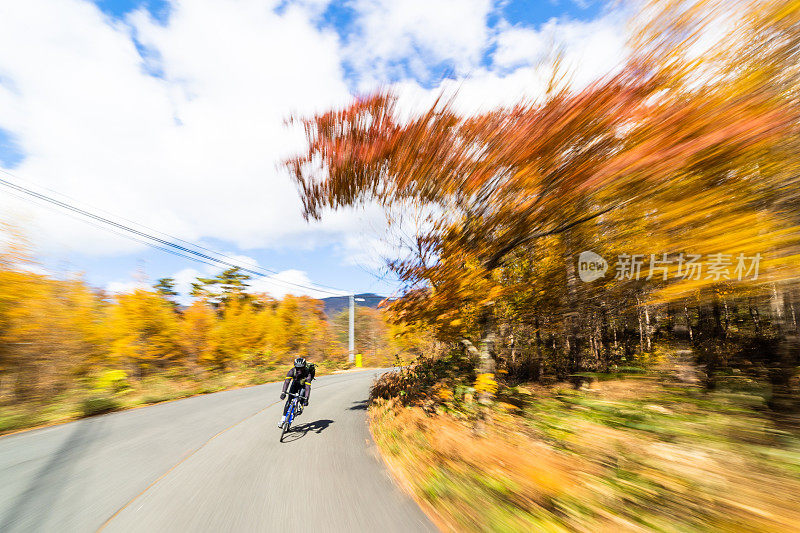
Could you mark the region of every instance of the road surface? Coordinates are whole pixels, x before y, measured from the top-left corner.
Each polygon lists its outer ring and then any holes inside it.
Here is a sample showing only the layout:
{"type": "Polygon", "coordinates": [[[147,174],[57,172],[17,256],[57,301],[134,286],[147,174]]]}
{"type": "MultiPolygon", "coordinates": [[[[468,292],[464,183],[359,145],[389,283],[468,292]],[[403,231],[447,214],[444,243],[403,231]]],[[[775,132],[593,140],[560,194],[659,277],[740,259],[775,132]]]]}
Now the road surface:
{"type": "Polygon", "coordinates": [[[369,435],[365,417],[368,389],[378,370],[324,376],[314,381],[310,407],[296,420],[296,428],[280,443],[277,425],[283,402],[278,402],[280,383],[228,391],[105,415],[0,438],[0,531],[116,532],[253,531],[368,531],[391,532],[436,531],[417,505],[392,482],[369,435]]]}

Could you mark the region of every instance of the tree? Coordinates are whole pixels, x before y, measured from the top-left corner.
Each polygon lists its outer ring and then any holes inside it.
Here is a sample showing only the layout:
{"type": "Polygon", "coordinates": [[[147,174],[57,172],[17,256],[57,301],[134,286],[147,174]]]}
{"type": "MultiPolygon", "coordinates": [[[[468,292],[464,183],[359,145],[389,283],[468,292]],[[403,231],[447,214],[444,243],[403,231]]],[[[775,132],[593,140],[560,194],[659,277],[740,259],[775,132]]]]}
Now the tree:
{"type": "Polygon", "coordinates": [[[246,291],[249,286],[248,282],[251,278],[248,274],[242,273],[240,267],[232,267],[225,270],[218,275],[212,278],[206,278],[198,277],[196,282],[192,283],[192,287],[191,296],[205,299],[217,309],[223,309],[233,301],[248,301],[252,298],[246,291]]]}
{"type": "Polygon", "coordinates": [[[285,358],[296,357],[311,357],[319,361],[325,358],[341,353],[335,342],[324,313],[324,306],[322,302],[305,296],[286,295],[275,310],[273,327],[269,335],[270,343],[278,355],[285,358]]]}
{"type": "Polygon", "coordinates": [[[138,289],[131,293],[118,295],[114,306],[110,310],[109,324],[113,340],[111,347],[111,354],[114,359],[134,369],[137,376],[143,376],[152,371],[165,369],[168,365],[180,362],[183,356],[178,338],[179,329],[178,320],[170,305],[155,293],[138,289]]]}
{"type": "Polygon", "coordinates": [[[110,296],[92,287],[80,276],[58,279],[43,273],[30,254],[25,240],[13,229],[0,225],[0,354],[0,408],[25,412],[34,418],[51,402],[84,396],[86,392],[106,394],[111,379],[124,382],[127,376],[140,380],[157,374],[170,381],[189,375],[202,380],[206,371],[234,371],[246,366],[272,365],[280,360],[301,355],[318,362],[341,359],[344,351],[336,341],[323,311],[323,302],[306,297],[287,296],[282,300],[246,293],[248,277],[234,268],[198,283],[202,296],[179,314],[175,312],[173,279],[160,279],[152,289],[110,296]]]}
{"type": "Polygon", "coordinates": [[[199,300],[192,303],[183,313],[179,336],[179,342],[182,349],[186,354],[189,365],[195,371],[200,368],[216,368],[224,366],[217,356],[217,345],[214,333],[217,316],[205,301],[199,300]]]}
{"type": "Polygon", "coordinates": [[[174,278],[166,278],[160,278],[153,287],[159,295],[163,297],[172,304],[176,309],[178,304],[172,299],[180,294],[175,289],[175,282],[174,278]]]}
{"type": "Polygon", "coordinates": [[[0,405],[11,399],[16,403],[40,402],[65,390],[77,376],[84,376],[96,365],[105,362],[107,351],[107,338],[101,324],[105,313],[105,305],[96,292],[89,289],[81,279],[55,280],[41,274],[33,274],[29,268],[35,265],[24,237],[13,227],[0,225],[6,239],[0,248],[0,405]]]}
{"type": "Polygon", "coordinates": [[[227,363],[242,360],[248,351],[253,352],[265,349],[265,337],[264,322],[259,320],[258,313],[249,300],[230,298],[227,303],[222,309],[222,313],[214,331],[217,355],[222,367],[227,363]]]}
{"type": "MultiPolygon", "coordinates": [[[[641,353],[647,350],[652,334],[651,306],[683,302],[692,297],[708,307],[717,333],[722,302],[718,296],[723,284],[713,277],[671,279],[646,285],[636,280],[622,279],[595,287],[582,286],[576,279],[575,256],[594,245],[619,254],[634,246],[660,246],[654,251],[755,256],[761,250],[770,250],[768,282],[783,285],[799,277],[797,215],[788,215],[785,191],[795,190],[798,113],[798,5],[784,1],[742,2],[728,31],[707,50],[702,45],[729,2],[654,1],[647,16],[655,15],[632,42],[633,53],[622,69],[578,91],[565,87],[550,90],[543,99],[469,116],[459,115],[445,96],[421,114],[406,120],[397,109],[397,98],[387,91],[360,99],[347,108],[303,119],[309,149],[286,163],[300,187],[306,218],[319,219],[324,211],[377,202],[390,214],[393,206],[410,205],[431,216],[415,237],[411,255],[390,262],[389,267],[405,285],[405,295],[390,306],[397,321],[432,325],[440,340],[461,341],[482,360],[479,372],[490,373],[500,349],[516,353],[507,337],[514,331],[551,331],[553,348],[564,355],[566,373],[604,363],[597,347],[610,345],[608,315],[613,310],[626,334],[638,329],[641,353]],[[546,290],[544,299],[518,285],[526,254],[550,255],[558,275],[546,280],[535,270],[521,278],[546,290]],[[545,321],[531,307],[549,311],[545,321]]],[[[738,285],[739,294],[766,294],[770,286],[764,280],[738,285]]],[[[704,362],[712,369],[721,350],[715,348],[704,362]]]]}

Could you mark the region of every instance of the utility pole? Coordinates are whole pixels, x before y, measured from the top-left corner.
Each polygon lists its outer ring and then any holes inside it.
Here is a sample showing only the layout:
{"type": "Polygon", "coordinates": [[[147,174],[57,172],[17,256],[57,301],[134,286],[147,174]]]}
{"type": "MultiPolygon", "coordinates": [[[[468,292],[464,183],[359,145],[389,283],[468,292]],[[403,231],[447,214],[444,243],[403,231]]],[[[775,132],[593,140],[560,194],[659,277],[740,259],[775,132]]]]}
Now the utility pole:
{"type": "Polygon", "coordinates": [[[348,359],[351,364],[354,360],[355,354],[355,338],[354,334],[355,312],[355,301],[364,302],[365,298],[355,298],[355,294],[351,294],[349,297],[349,357],[348,359]]]}
{"type": "Polygon", "coordinates": [[[355,310],[355,295],[351,294],[349,297],[349,358],[348,360],[351,364],[354,360],[354,332],[355,310]]]}

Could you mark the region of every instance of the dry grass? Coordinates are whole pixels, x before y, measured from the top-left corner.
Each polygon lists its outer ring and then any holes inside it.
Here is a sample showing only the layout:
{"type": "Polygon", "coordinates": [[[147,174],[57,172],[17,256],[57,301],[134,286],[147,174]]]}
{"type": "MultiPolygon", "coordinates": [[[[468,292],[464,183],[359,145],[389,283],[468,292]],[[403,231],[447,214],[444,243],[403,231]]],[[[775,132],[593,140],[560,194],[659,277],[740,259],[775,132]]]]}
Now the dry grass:
{"type": "Polygon", "coordinates": [[[389,400],[377,400],[370,409],[372,431],[390,466],[445,531],[749,531],[780,532],[798,530],[800,522],[800,434],[776,428],[771,421],[744,406],[753,398],[702,395],[665,388],[652,380],[606,381],[587,391],[523,387],[529,398],[524,411],[496,409],[478,437],[469,418],[439,408],[435,412],[389,400]]]}

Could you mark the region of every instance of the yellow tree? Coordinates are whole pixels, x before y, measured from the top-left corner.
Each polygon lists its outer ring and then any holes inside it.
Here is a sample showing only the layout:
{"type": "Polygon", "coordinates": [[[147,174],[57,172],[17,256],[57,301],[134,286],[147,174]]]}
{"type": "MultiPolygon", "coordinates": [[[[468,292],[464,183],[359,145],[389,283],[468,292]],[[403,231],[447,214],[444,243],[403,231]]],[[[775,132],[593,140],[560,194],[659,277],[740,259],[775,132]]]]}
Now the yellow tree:
{"type": "Polygon", "coordinates": [[[216,313],[205,300],[197,300],[183,312],[180,324],[180,344],[187,357],[187,362],[194,370],[204,367],[215,367],[220,366],[216,356],[217,350],[214,333],[217,317],[216,313]]]}
{"type": "Polygon", "coordinates": [[[253,352],[264,349],[265,341],[264,321],[260,320],[257,312],[249,300],[241,299],[230,299],[227,303],[214,330],[214,341],[216,346],[217,362],[223,367],[229,363],[241,361],[253,352]]]}
{"type": "Polygon", "coordinates": [[[0,270],[0,372],[2,376],[1,388],[12,393],[15,400],[22,401],[41,398],[42,388],[47,381],[45,374],[52,373],[59,361],[54,360],[54,348],[58,335],[55,325],[53,304],[58,302],[54,297],[51,284],[41,276],[10,270],[0,270]]]}
{"type": "MultiPolygon", "coordinates": [[[[669,0],[652,2],[649,24],[632,43],[633,54],[620,71],[579,90],[553,90],[541,101],[523,101],[512,107],[469,116],[459,115],[444,98],[409,121],[396,108],[398,99],[386,92],[360,99],[349,107],[303,120],[309,149],[287,163],[301,190],[306,218],[321,218],[323,211],[375,202],[388,208],[411,203],[434,213],[429,225],[416,238],[415,254],[389,264],[406,286],[406,293],[392,307],[400,319],[431,324],[442,338],[478,340],[483,371],[491,372],[490,352],[498,334],[497,301],[511,290],[503,280],[504,265],[557,235],[563,264],[563,340],[571,369],[580,368],[575,330],[592,322],[575,315],[574,306],[592,305],[597,292],[577,288],[574,258],[586,243],[595,242],[613,251],[629,245],[664,247],[646,252],[688,252],[752,256],[759,250],[770,250],[769,273],[751,287],[760,291],[797,279],[798,217],[787,197],[795,201],[797,132],[798,3],[788,1],[738,2],[669,0]],[[709,47],[706,41],[715,21],[723,25],[722,38],[709,47]]],[[[613,288],[627,306],[699,295],[702,302],[713,302],[720,285],[713,277],[653,285],[654,291],[623,280],[613,288]]]]}
{"type": "Polygon", "coordinates": [[[172,363],[182,362],[183,356],[179,341],[179,328],[178,319],[171,305],[157,294],[146,290],[138,289],[131,293],[118,295],[109,312],[109,323],[112,337],[111,352],[113,358],[128,366],[133,367],[140,378],[150,371],[163,369],[172,363]]]}
{"type": "Polygon", "coordinates": [[[31,270],[41,270],[31,259],[24,239],[13,227],[3,226],[0,231],[6,238],[4,250],[0,251],[0,401],[10,397],[18,401],[41,400],[56,394],[69,386],[76,375],[83,374],[101,361],[106,351],[106,342],[100,322],[103,314],[103,304],[99,297],[80,280],[58,281],[31,270]]]}
{"type": "Polygon", "coordinates": [[[275,310],[274,325],[270,333],[271,343],[276,348],[276,353],[285,358],[301,356],[322,359],[334,353],[333,340],[323,309],[323,302],[304,296],[287,295],[280,302],[275,310]]]}

